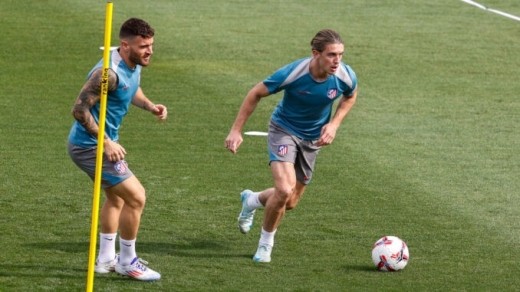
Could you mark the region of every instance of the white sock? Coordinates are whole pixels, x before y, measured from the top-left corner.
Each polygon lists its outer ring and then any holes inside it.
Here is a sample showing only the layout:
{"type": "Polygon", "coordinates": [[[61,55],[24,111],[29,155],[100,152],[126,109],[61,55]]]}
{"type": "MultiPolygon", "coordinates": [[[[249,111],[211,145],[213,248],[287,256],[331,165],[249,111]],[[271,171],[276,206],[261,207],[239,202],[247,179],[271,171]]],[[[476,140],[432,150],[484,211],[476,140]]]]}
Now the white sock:
{"type": "Polygon", "coordinates": [[[259,196],[260,192],[253,192],[249,197],[247,201],[247,206],[252,209],[256,209],[262,207],[263,207],[259,199],[259,196]]]}
{"type": "Polygon", "coordinates": [[[135,249],[135,244],[136,240],[125,240],[120,237],[120,252],[119,263],[122,265],[129,265],[135,257],[137,257],[135,249]]]}
{"type": "Polygon", "coordinates": [[[271,246],[271,247],[274,246],[274,240],[275,234],[277,230],[270,232],[265,231],[263,227],[262,226],[261,236],[259,242],[260,245],[265,244],[267,244],[271,246]]]}
{"type": "Polygon", "coordinates": [[[99,262],[103,263],[109,261],[113,260],[115,257],[116,252],[115,251],[115,245],[117,234],[118,233],[108,234],[104,233],[100,233],[99,251],[98,258],[99,262]]]}

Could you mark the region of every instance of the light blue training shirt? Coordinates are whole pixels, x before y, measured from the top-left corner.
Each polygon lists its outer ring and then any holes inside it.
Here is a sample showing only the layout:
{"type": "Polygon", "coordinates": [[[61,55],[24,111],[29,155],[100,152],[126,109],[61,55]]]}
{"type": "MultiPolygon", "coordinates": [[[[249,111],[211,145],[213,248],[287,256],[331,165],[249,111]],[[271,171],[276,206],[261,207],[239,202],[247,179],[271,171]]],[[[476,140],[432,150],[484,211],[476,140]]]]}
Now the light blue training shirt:
{"type": "MultiPolygon", "coordinates": [[[[117,50],[113,50],[110,55],[110,68],[116,73],[118,80],[118,85],[116,90],[108,92],[107,99],[107,103],[105,131],[109,138],[113,141],[118,141],[119,137],[119,128],[124,117],[128,112],[129,106],[139,87],[140,81],[141,66],[137,64],[135,68],[129,68],[123,60],[117,50]]],[[[77,120],[73,124],[69,134],[69,142],[78,146],[88,148],[97,146],[97,138],[88,133],[82,125],[77,120]]],[[[100,103],[98,102],[90,111],[96,122],[99,123],[99,119],[100,103]]],[[[88,79],[96,69],[102,68],[104,60],[100,60],[89,73],[87,77],[88,79]]]]}
{"type": "Polygon", "coordinates": [[[336,72],[328,77],[325,81],[319,82],[315,80],[310,73],[310,63],[312,58],[308,57],[295,61],[279,69],[266,79],[263,82],[271,94],[284,90],[283,97],[276,107],[271,117],[273,122],[287,130],[292,134],[305,140],[314,140],[319,138],[323,126],[328,123],[331,117],[332,107],[335,100],[342,95],[349,96],[353,94],[357,85],[357,79],[355,73],[348,65],[341,63],[336,72]]]}

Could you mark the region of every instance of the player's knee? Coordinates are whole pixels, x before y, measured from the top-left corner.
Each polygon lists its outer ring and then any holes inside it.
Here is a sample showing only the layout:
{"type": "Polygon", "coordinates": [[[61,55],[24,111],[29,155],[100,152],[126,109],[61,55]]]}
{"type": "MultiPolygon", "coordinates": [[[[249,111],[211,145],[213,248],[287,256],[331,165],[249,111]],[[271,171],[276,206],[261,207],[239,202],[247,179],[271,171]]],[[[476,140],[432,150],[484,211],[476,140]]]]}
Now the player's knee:
{"type": "Polygon", "coordinates": [[[279,208],[283,208],[287,209],[288,205],[291,205],[293,207],[289,202],[290,202],[294,192],[294,187],[290,185],[286,185],[278,188],[276,188],[276,196],[274,197],[277,197],[278,205],[281,207],[279,208]]]}
{"type": "Polygon", "coordinates": [[[291,210],[295,208],[296,208],[297,204],[298,204],[298,200],[289,200],[286,204],[286,210],[291,210]]]}
{"type": "Polygon", "coordinates": [[[279,200],[287,201],[291,196],[294,190],[294,187],[289,185],[287,185],[285,186],[276,188],[277,194],[277,196],[281,199],[279,200]]]}
{"type": "Polygon", "coordinates": [[[287,201],[286,206],[286,210],[291,210],[295,208],[298,204],[303,194],[305,188],[298,185],[297,185],[294,190],[292,194],[288,200],[287,201]]]}
{"type": "Polygon", "coordinates": [[[146,196],[142,195],[144,196],[140,196],[136,201],[136,208],[140,209],[140,210],[144,209],[146,202],[146,196]]]}
{"type": "Polygon", "coordinates": [[[142,189],[142,191],[130,196],[130,199],[125,202],[125,204],[134,209],[139,210],[143,210],[146,203],[146,194],[144,189],[142,189]]]}

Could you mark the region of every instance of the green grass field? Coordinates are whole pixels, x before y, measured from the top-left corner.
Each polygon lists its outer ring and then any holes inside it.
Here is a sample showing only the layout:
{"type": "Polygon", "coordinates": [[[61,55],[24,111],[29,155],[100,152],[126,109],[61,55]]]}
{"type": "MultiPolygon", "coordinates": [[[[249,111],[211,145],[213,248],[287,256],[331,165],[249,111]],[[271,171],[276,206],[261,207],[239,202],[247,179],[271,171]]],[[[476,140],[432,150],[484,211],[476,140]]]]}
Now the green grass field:
{"type": "MultiPolygon", "coordinates": [[[[372,1],[242,0],[147,1],[114,1],[114,45],[119,25],[130,16],[146,18],[156,29],[155,52],[151,66],[142,72],[142,88],[152,100],[168,105],[171,118],[165,123],[157,123],[151,115],[133,108],[121,129],[121,142],[128,151],[127,160],[149,193],[138,240],[138,252],[164,277],[156,283],[143,283],[112,275],[95,276],[95,291],[149,290],[154,291],[375,291],[514,291],[519,289],[520,193],[520,114],[518,70],[520,66],[520,23],[455,0],[422,1],[416,0],[372,1]],[[262,212],[258,213],[253,231],[246,236],[238,233],[239,192],[245,188],[259,190],[272,185],[264,137],[247,137],[236,157],[225,151],[224,140],[243,98],[250,87],[286,63],[310,54],[309,41],[318,30],[331,27],[339,31],[347,44],[344,60],[357,72],[360,92],[358,102],[340,130],[334,144],[321,151],[314,179],[297,209],[288,213],[280,227],[271,264],[259,265],[250,261],[258,241],[262,212]],[[371,244],[384,235],[398,235],[408,243],[412,257],[406,269],[398,273],[381,273],[374,270],[370,256],[371,244]]],[[[56,0],[24,1],[1,0],[0,16],[3,38],[0,53],[0,291],[80,291],[86,288],[93,183],[70,161],[65,148],[72,117],[69,111],[91,67],[102,57],[105,1],[56,0]]],[[[272,110],[280,95],[262,101],[244,130],[265,131],[272,110]]],[[[518,0],[481,0],[482,4],[520,16],[518,0]]]]}

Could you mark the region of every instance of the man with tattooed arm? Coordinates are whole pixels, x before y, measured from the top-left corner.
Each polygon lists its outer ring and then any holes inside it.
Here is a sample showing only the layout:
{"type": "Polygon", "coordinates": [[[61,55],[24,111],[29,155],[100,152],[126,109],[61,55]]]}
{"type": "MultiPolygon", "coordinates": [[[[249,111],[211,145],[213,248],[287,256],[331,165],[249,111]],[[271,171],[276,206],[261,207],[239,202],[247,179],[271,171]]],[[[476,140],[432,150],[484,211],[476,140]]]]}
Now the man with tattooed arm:
{"type": "MultiPolygon", "coordinates": [[[[164,105],[152,103],[145,95],[140,86],[141,67],[149,65],[153,53],[154,29],[142,19],[132,18],[124,22],[120,30],[120,47],[111,51],[108,87],[106,125],[104,136],[104,152],[102,176],[102,184],[106,197],[100,213],[101,230],[100,234],[99,251],[95,267],[96,273],[105,273],[114,272],[143,281],[151,281],[160,279],[160,274],[148,267],[146,262],[137,257],[135,246],[141,215],[145,205],[146,198],[145,189],[129,168],[125,160],[126,150],[118,141],[120,125],[131,104],[152,113],[160,120],[167,119],[167,109],[164,105]],[[118,230],[120,253],[116,255],[115,244],[118,230]]],[[[76,165],[94,180],[96,159],[102,71],[103,59],[92,69],[76,100],[72,110],[75,121],[70,131],[68,142],[68,152],[76,165]]]]}

